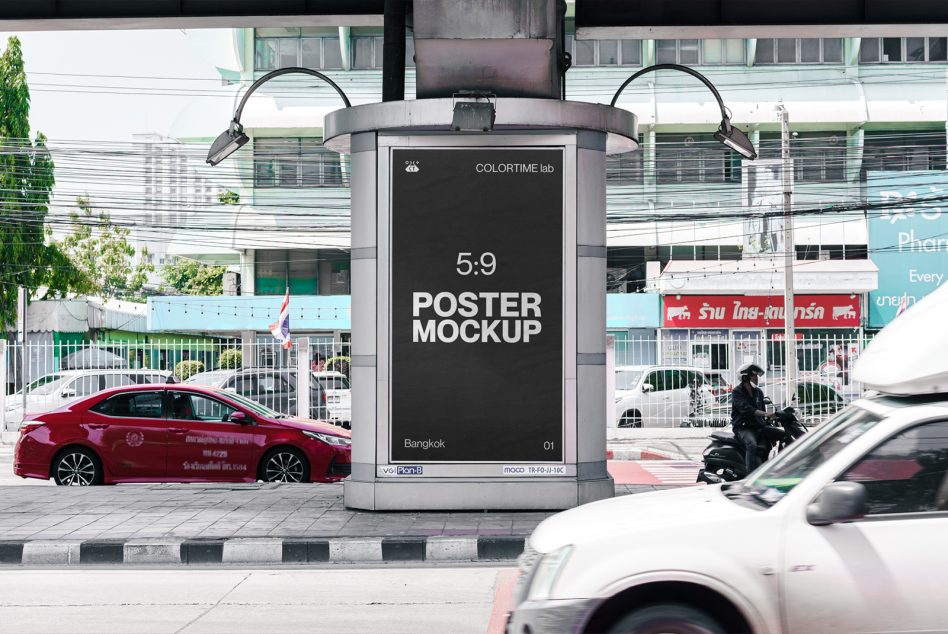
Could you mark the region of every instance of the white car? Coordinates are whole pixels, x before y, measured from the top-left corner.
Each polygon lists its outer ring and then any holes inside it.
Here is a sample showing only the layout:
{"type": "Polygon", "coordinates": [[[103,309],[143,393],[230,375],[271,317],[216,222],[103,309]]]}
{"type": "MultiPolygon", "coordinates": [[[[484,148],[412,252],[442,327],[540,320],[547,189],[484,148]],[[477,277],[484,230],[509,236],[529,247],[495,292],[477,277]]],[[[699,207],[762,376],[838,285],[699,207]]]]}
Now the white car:
{"type": "MultiPolygon", "coordinates": [[[[81,369],[79,370],[66,370],[45,375],[31,383],[28,387],[26,399],[26,414],[33,414],[51,410],[104,389],[128,385],[151,383],[165,383],[173,381],[173,372],[167,371],[144,369],[81,369]]],[[[24,416],[22,404],[22,390],[6,397],[6,409],[4,418],[7,424],[21,422],[24,416]]]]}
{"type": "Polygon", "coordinates": [[[349,381],[346,375],[340,372],[332,371],[318,371],[312,373],[314,378],[322,386],[327,412],[327,420],[348,429],[351,425],[351,391],[349,381]]]}
{"type": "Polygon", "coordinates": [[[615,418],[617,427],[679,427],[682,421],[692,415],[699,414],[714,402],[714,398],[711,387],[707,382],[703,371],[695,367],[675,366],[617,366],[615,370],[616,379],[615,398],[615,418]]]}
{"type": "Polygon", "coordinates": [[[660,632],[828,634],[860,632],[947,632],[948,618],[945,596],[948,578],[948,361],[929,350],[946,348],[948,334],[939,326],[948,307],[948,288],[936,292],[943,300],[940,305],[926,299],[909,309],[871,343],[855,368],[855,379],[883,393],[856,401],[819,429],[807,435],[741,482],[619,497],[575,508],[544,520],[529,538],[507,631],[514,634],[553,632],[660,632]]]}

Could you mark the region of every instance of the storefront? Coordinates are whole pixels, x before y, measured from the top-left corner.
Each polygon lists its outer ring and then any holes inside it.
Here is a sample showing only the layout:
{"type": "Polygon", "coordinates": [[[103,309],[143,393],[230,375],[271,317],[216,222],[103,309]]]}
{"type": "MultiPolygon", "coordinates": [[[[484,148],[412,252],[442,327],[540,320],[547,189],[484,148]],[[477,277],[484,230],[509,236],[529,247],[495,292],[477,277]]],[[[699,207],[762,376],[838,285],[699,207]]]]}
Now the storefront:
{"type": "MultiPolygon", "coordinates": [[[[733,295],[665,295],[663,299],[660,353],[662,363],[692,365],[734,380],[737,368],[748,362],[758,363],[767,370],[771,380],[778,380],[784,371],[785,342],[784,323],[784,300],[782,296],[733,295]]],[[[848,373],[849,366],[860,349],[863,298],[858,295],[795,295],[795,322],[799,375],[802,379],[820,376],[821,381],[830,380],[842,387],[849,382],[848,373]]]]}

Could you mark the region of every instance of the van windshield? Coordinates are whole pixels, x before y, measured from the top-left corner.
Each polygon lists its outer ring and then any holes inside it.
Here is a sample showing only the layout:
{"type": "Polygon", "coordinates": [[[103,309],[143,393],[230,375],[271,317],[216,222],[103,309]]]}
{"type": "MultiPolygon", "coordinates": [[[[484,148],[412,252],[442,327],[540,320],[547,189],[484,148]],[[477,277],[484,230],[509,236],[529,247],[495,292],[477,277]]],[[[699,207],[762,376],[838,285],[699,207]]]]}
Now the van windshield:
{"type": "MultiPolygon", "coordinates": [[[[27,388],[28,394],[47,395],[55,393],[63,383],[66,377],[60,374],[48,374],[32,382],[27,388]]],[[[21,393],[22,389],[16,393],[21,393]]]]}
{"type": "Polygon", "coordinates": [[[641,370],[620,370],[616,372],[616,381],[615,390],[633,390],[638,383],[643,373],[641,370]]]}
{"type": "Polygon", "coordinates": [[[802,439],[797,444],[764,465],[752,474],[739,490],[770,506],[776,503],[812,472],[882,420],[876,415],[857,407],[849,407],[823,426],[822,428],[802,439]]]}

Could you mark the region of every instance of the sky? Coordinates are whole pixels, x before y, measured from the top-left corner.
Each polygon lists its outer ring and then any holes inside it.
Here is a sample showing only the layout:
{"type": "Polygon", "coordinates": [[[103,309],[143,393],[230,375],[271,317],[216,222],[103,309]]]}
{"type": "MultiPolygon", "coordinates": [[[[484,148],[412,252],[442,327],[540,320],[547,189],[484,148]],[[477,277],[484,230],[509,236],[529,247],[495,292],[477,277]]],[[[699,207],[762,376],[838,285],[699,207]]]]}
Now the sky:
{"type": "Polygon", "coordinates": [[[168,30],[105,31],[76,31],[0,33],[0,46],[6,48],[8,36],[15,34],[20,37],[31,91],[31,121],[33,132],[41,131],[51,139],[72,139],[107,141],[130,141],[132,134],[153,132],[167,134],[180,111],[196,100],[227,99],[220,96],[177,96],[149,94],[117,94],[135,89],[185,87],[220,91],[221,83],[213,62],[224,63],[232,56],[231,31],[226,29],[211,31],[168,30]],[[133,79],[137,77],[181,78],[177,81],[133,79]],[[89,95],[79,91],[95,91],[89,95]]]}

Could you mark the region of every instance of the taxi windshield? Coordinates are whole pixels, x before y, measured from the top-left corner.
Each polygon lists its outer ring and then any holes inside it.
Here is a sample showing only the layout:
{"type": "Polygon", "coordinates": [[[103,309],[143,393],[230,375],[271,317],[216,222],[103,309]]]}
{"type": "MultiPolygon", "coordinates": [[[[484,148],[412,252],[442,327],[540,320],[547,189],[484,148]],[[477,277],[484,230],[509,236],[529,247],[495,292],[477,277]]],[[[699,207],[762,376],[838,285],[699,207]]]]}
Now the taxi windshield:
{"type": "Polygon", "coordinates": [[[764,465],[752,474],[739,490],[768,506],[775,504],[812,472],[882,420],[876,415],[857,407],[851,407],[846,409],[815,432],[801,439],[797,444],[764,465]]]}

